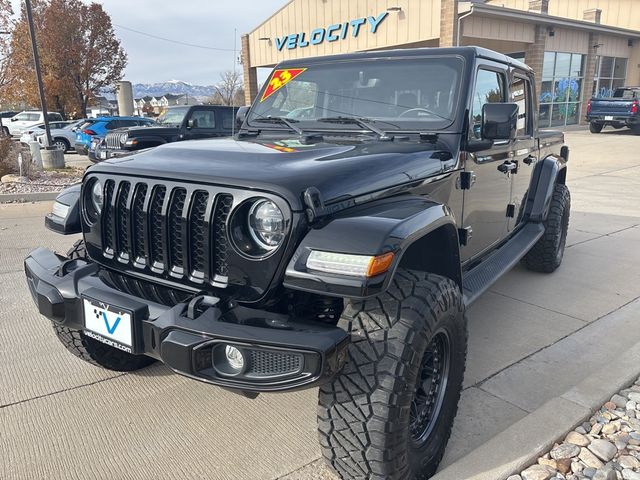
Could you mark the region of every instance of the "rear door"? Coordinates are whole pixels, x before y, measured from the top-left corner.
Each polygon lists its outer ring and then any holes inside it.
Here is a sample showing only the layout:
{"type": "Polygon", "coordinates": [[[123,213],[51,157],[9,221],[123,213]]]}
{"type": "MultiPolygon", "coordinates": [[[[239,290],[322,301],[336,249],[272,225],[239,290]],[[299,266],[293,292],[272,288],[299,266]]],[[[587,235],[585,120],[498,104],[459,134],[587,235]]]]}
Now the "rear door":
{"type": "Polygon", "coordinates": [[[219,131],[220,135],[224,136],[228,136],[232,135],[233,131],[234,121],[235,121],[233,113],[234,113],[234,109],[228,108],[223,108],[216,110],[217,121],[219,126],[219,131]]]}
{"type": "Polygon", "coordinates": [[[513,76],[510,88],[510,101],[517,104],[519,108],[516,139],[513,146],[513,156],[512,161],[517,164],[517,169],[512,172],[512,182],[511,201],[507,210],[509,232],[519,225],[520,213],[525,206],[533,170],[538,159],[537,141],[534,136],[533,98],[531,81],[527,75],[516,71],[513,76]]]}

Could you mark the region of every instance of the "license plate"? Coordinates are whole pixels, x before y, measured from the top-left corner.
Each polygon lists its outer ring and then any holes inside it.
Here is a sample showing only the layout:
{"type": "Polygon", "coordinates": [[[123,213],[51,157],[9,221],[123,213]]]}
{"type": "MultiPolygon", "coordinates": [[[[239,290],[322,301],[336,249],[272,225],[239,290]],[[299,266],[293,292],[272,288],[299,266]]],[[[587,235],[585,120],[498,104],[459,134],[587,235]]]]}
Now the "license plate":
{"type": "Polygon", "coordinates": [[[91,299],[83,298],[85,325],[85,334],[94,339],[124,351],[128,353],[132,353],[133,344],[132,323],[132,316],[131,312],[116,306],[111,305],[91,299]]]}
{"type": "Polygon", "coordinates": [[[609,121],[613,120],[613,116],[605,116],[604,118],[609,121]]]}

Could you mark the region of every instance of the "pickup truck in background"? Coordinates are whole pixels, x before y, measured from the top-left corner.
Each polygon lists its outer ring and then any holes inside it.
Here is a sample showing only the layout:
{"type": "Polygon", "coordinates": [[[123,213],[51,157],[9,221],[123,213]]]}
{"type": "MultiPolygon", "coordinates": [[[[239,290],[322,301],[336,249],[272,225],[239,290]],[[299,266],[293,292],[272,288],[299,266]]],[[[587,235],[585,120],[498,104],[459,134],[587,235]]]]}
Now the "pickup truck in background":
{"type": "Polygon", "coordinates": [[[635,135],[640,135],[640,87],[624,87],[615,89],[612,97],[608,98],[593,98],[588,102],[587,109],[587,120],[589,121],[591,133],[600,133],[605,126],[609,125],[617,129],[625,127],[629,127],[635,135]]]}
{"type": "Polygon", "coordinates": [[[233,124],[235,117],[234,107],[214,105],[198,105],[194,106],[177,106],[168,108],[157,120],[153,126],[126,128],[108,133],[103,141],[96,149],[95,155],[98,161],[125,155],[135,151],[158,146],[163,144],[186,140],[231,136],[233,132],[233,124]]]}

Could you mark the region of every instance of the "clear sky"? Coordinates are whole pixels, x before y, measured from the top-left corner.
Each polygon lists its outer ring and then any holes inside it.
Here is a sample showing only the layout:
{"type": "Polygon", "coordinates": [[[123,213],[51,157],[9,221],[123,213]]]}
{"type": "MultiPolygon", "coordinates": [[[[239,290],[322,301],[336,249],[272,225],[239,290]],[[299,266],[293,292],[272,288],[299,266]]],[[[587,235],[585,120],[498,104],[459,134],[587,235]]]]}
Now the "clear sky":
{"type": "MultiPolygon", "coordinates": [[[[175,79],[202,85],[218,83],[221,72],[233,69],[234,27],[238,34],[236,45],[239,56],[241,34],[249,32],[288,1],[286,0],[104,0],[99,2],[110,15],[129,60],[124,78],[135,83],[156,83],[175,79]],[[157,36],[192,44],[230,50],[218,51],[171,43],[139,34],[121,27],[137,30],[157,36]]],[[[12,0],[14,10],[19,12],[20,0],[12,0]]],[[[235,65],[239,70],[242,65],[235,65]]]]}

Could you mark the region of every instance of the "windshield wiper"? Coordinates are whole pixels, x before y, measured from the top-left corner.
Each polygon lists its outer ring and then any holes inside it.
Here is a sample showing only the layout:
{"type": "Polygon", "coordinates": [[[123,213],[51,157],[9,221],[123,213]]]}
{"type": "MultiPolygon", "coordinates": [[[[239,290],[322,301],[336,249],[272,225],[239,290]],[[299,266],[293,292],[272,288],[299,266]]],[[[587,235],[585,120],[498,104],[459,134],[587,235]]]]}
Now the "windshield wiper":
{"type": "Polygon", "coordinates": [[[270,116],[266,116],[268,117],[263,117],[255,119],[254,121],[264,123],[268,123],[284,125],[296,133],[301,136],[305,135],[305,132],[294,124],[294,122],[298,122],[297,120],[285,118],[286,117],[270,116]]]}
{"type": "Polygon", "coordinates": [[[337,116],[335,117],[326,117],[318,119],[315,121],[324,123],[347,124],[357,125],[378,135],[380,140],[387,141],[391,141],[395,137],[387,135],[388,133],[380,129],[372,124],[373,120],[359,117],[341,116],[337,116]]]}

